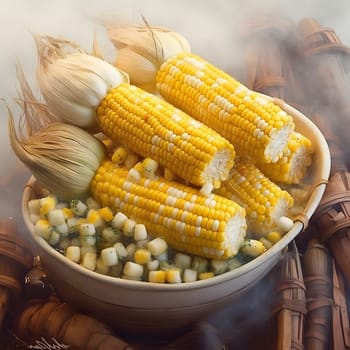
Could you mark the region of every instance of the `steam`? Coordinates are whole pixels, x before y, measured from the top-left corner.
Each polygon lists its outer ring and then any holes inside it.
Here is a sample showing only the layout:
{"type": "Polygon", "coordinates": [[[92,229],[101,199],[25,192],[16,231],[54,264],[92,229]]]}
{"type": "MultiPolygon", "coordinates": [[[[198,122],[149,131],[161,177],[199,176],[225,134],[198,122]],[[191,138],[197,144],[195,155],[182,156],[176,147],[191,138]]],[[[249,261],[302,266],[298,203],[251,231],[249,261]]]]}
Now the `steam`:
{"type": "MultiPolygon", "coordinates": [[[[28,80],[34,89],[34,93],[40,97],[35,79],[36,53],[32,33],[47,34],[76,41],[80,45],[87,51],[91,51],[94,32],[96,32],[107,59],[112,60],[116,53],[106,38],[103,28],[98,23],[102,21],[141,22],[141,14],[145,17],[149,23],[160,26],[165,26],[180,32],[191,42],[193,52],[199,54],[244,82],[243,70],[245,61],[242,45],[241,23],[248,16],[272,12],[286,16],[296,23],[305,17],[314,17],[322,24],[333,28],[346,45],[350,44],[347,28],[347,15],[350,5],[347,0],[293,0],[245,0],[190,0],[167,1],[163,0],[11,0],[1,0],[0,16],[1,29],[0,34],[0,97],[5,98],[6,104],[15,109],[14,99],[17,95],[18,85],[15,72],[16,59],[20,60],[28,80]]],[[[0,103],[0,137],[1,143],[0,164],[0,195],[2,212],[9,215],[14,211],[13,194],[21,191],[18,182],[22,185],[29,174],[15,158],[10,148],[7,133],[7,111],[4,103],[0,103]],[[17,174],[11,184],[6,183],[17,174]]]]}

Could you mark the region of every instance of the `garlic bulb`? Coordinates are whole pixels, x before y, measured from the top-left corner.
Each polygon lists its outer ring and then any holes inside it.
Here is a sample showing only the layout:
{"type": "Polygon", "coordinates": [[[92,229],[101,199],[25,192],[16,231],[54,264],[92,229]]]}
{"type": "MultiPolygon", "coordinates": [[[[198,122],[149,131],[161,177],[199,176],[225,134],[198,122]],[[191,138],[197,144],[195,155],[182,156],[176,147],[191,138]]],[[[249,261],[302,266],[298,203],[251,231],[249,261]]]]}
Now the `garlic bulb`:
{"type": "Polygon", "coordinates": [[[118,70],[112,65],[101,59],[85,53],[77,49],[74,44],[49,37],[38,37],[37,44],[39,59],[37,74],[39,85],[43,96],[51,112],[66,122],[71,123],[91,131],[98,131],[96,120],[96,108],[109,90],[123,82],[128,82],[128,78],[126,74],[118,70]],[[75,52],[66,53],[67,47],[75,52]]]}
{"type": "Polygon", "coordinates": [[[152,27],[148,25],[132,25],[128,26],[110,25],[106,27],[112,42],[117,49],[117,55],[115,65],[118,68],[129,73],[131,83],[152,92],[155,92],[155,77],[162,63],[168,59],[182,52],[190,52],[190,44],[183,36],[178,33],[165,28],[157,27],[152,27]]]}

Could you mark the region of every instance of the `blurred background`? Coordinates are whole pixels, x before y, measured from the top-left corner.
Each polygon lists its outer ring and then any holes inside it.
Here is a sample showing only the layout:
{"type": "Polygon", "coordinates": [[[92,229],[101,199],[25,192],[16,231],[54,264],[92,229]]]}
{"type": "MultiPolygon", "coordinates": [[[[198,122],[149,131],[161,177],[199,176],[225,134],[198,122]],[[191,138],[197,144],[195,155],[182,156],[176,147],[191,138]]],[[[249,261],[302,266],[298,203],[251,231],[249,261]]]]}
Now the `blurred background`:
{"type": "Polygon", "coordinates": [[[0,103],[0,138],[1,142],[0,163],[0,207],[3,218],[12,217],[20,219],[21,215],[19,205],[23,186],[30,175],[24,167],[15,159],[10,147],[7,134],[7,105],[19,116],[14,101],[17,95],[18,84],[15,71],[16,61],[20,62],[36,95],[40,97],[35,81],[36,53],[32,33],[47,34],[76,41],[87,51],[91,50],[93,37],[96,32],[101,46],[107,58],[113,61],[116,53],[107,39],[103,27],[99,24],[105,21],[142,23],[141,14],[151,25],[163,26],[176,30],[188,38],[192,46],[192,51],[200,55],[231,74],[244,83],[244,71],[245,59],[242,47],[242,21],[249,17],[269,12],[273,12],[297,22],[306,17],[314,17],[323,25],[334,28],[344,44],[350,45],[349,15],[350,2],[346,0],[288,0],[214,0],[179,0],[175,1],[155,0],[2,0],[0,11],[1,28],[0,35],[0,99],[6,102],[0,103]]]}

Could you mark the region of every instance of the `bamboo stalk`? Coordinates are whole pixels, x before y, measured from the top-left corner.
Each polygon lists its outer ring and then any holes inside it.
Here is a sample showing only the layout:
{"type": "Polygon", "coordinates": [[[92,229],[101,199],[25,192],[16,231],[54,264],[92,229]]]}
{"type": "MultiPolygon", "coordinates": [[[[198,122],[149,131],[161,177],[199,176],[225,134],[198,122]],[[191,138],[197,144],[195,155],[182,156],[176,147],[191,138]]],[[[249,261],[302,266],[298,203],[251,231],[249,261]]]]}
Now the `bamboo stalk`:
{"type": "Polygon", "coordinates": [[[350,49],[344,45],[332,29],[323,27],[316,20],[307,18],[300,22],[299,29],[303,44],[305,63],[305,69],[309,72],[308,78],[305,82],[306,94],[314,112],[313,120],[323,133],[328,143],[330,149],[332,162],[331,175],[323,198],[312,220],[312,224],[316,229],[320,238],[329,248],[337,264],[341,270],[347,282],[350,283],[350,263],[348,257],[350,246],[350,175],[348,171],[350,158],[349,147],[349,133],[350,83],[349,75],[350,67],[350,49]],[[315,84],[322,88],[314,89],[315,84]]]}
{"type": "Polygon", "coordinates": [[[330,249],[338,266],[342,271],[348,283],[350,283],[350,262],[348,257],[350,246],[350,173],[342,171],[334,174],[330,179],[323,198],[313,218],[314,225],[318,228],[321,239],[325,242],[330,249]]]}
{"type": "Polygon", "coordinates": [[[51,348],[62,346],[59,348],[72,348],[78,350],[83,350],[87,349],[96,350],[107,350],[111,349],[118,350],[131,350],[135,348],[123,340],[115,336],[110,328],[103,323],[87,315],[77,312],[71,307],[54,296],[50,296],[48,300],[37,300],[26,305],[13,322],[13,329],[18,338],[22,340],[28,347],[33,348],[40,342],[44,343],[51,348]]]}
{"type": "Polygon", "coordinates": [[[329,252],[325,246],[321,244],[315,239],[311,239],[303,256],[303,268],[306,291],[307,313],[305,323],[305,335],[304,340],[305,350],[330,350],[331,326],[332,285],[332,271],[331,260],[329,252]]]}
{"type": "Polygon", "coordinates": [[[347,154],[346,158],[349,163],[350,137],[350,101],[349,97],[350,83],[349,73],[350,67],[350,49],[344,45],[336,34],[333,29],[321,26],[315,19],[310,18],[306,18],[299,22],[299,32],[303,43],[304,65],[304,71],[308,73],[308,77],[305,81],[305,90],[310,100],[314,102],[315,111],[330,116],[329,120],[347,154]]]}
{"type": "Polygon", "coordinates": [[[306,311],[305,288],[299,254],[296,244],[293,241],[289,246],[281,267],[281,278],[277,290],[277,303],[274,310],[277,311],[277,341],[276,350],[293,349],[297,350],[303,349],[303,337],[304,323],[306,311]]]}
{"type": "Polygon", "coordinates": [[[343,275],[339,269],[333,261],[332,267],[333,269],[333,294],[334,304],[332,309],[333,341],[333,350],[346,350],[350,349],[350,336],[349,317],[347,309],[347,305],[345,289],[343,275]]]}

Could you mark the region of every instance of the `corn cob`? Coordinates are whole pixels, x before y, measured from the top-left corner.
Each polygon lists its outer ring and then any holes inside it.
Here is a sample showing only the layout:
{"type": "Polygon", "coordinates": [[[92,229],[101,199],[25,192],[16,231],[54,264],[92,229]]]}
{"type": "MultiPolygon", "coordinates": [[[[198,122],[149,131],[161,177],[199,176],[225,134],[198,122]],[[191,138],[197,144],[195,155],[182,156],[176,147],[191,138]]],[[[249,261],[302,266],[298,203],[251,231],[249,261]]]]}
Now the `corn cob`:
{"type": "Polygon", "coordinates": [[[79,126],[94,133],[99,131],[109,137],[117,144],[121,144],[143,157],[150,157],[172,171],[181,178],[197,186],[202,186],[208,183],[217,186],[226,179],[234,161],[235,153],[233,145],[218,133],[179,110],[159,97],[131,85],[126,75],[102,59],[83,53],[75,44],[49,37],[36,37],[39,57],[38,78],[40,89],[49,109],[62,121],[79,126]],[[68,54],[66,49],[74,52],[68,54]]]}
{"type": "Polygon", "coordinates": [[[116,165],[108,160],[104,160],[101,165],[91,183],[91,195],[103,206],[108,206],[144,224],[149,232],[163,238],[174,248],[184,252],[207,257],[224,259],[236,254],[238,250],[246,231],[245,212],[241,207],[231,200],[215,195],[207,197],[200,195],[199,191],[193,188],[163,179],[149,179],[141,176],[137,182],[128,180],[128,169],[116,165]]]}
{"type": "Polygon", "coordinates": [[[233,146],[216,132],[159,98],[136,87],[123,82],[117,87],[109,91],[107,95],[102,101],[97,109],[97,119],[102,131],[110,138],[128,146],[131,150],[144,157],[150,157],[171,170],[180,177],[195,185],[202,185],[227,179],[229,171],[233,165],[235,154],[233,146]]]}
{"type": "Polygon", "coordinates": [[[309,138],[295,131],[293,131],[289,139],[287,146],[283,156],[275,163],[265,163],[258,160],[256,163],[257,167],[268,177],[274,182],[288,184],[300,184],[301,180],[305,177],[308,168],[312,162],[312,155],[313,151],[312,144],[309,138]]]}
{"type": "Polygon", "coordinates": [[[157,88],[161,95],[171,103],[215,130],[230,141],[235,147],[237,154],[241,156],[248,156],[252,161],[261,160],[268,162],[275,162],[282,157],[289,135],[294,129],[294,124],[292,118],[276,104],[255,92],[250,90],[229,75],[215,67],[198,56],[190,53],[182,53],[169,59],[162,64],[156,76],[157,88]]]}
{"type": "Polygon", "coordinates": [[[277,185],[271,181],[254,165],[246,161],[239,160],[232,170],[228,181],[223,182],[220,188],[216,190],[217,194],[233,200],[240,204],[246,211],[246,215],[248,231],[258,235],[264,235],[272,231],[280,228],[279,219],[284,216],[287,216],[293,205],[293,198],[288,192],[283,190],[277,185]]]}
{"type": "MultiPolygon", "coordinates": [[[[57,197],[67,201],[87,197],[91,194],[101,208],[109,207],[116,212],[121,212],[136,222],[143,223],[149,232],[157,236],[163,236],[169,244],[180,250],[194,254],[224,259],[236,254],[246,233],[245,210],[233,201],[215,195],[203,196],[199,189],[156,178],[149,178],[142,174],[137,181],[130,179],[129,174],[133,169],[118,166],[106,158],[106,151],[101,142],[87,132],[75,126],[61,123],[50,124],[31,137],[21,139],[16,135],[13,116],[9,113],[9,133],[12,149],[18,157],[35,175],[36,179],[51,193],[55,193],[57,197]]],[[[87,222],[80,226],[80,234],[89,242],[95,238],[95,232],[89,228],[94,224],[87,222]],[[82,233],[82,226],[86,228],[82,233]]]]}

